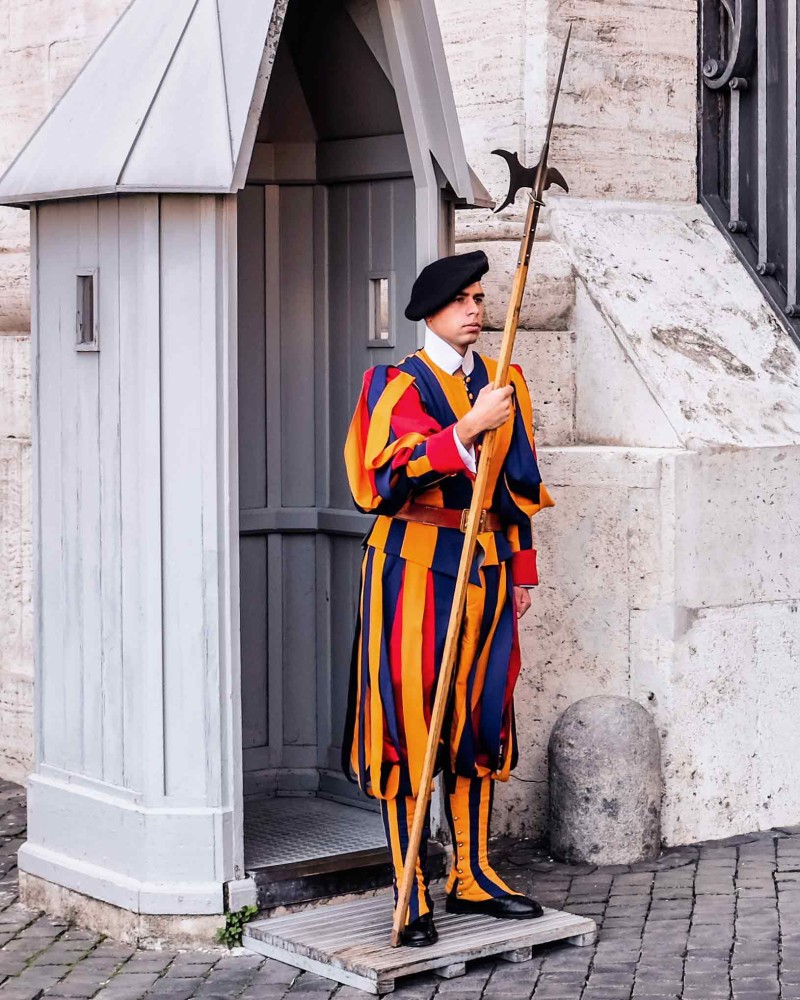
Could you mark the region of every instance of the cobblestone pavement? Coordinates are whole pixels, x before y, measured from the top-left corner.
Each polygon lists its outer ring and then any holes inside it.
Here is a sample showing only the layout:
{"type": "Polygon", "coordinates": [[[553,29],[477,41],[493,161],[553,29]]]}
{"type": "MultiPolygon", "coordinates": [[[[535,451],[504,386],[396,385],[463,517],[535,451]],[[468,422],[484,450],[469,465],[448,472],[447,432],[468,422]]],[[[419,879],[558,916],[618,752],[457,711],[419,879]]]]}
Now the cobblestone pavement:
{"type": "MultiPolygon", "coordinates": [[[[800,1000],[800,830],[798,826],[665,851],[657,861],[629,866],[600,867],[560,865],[549,860],[546,853],[523,842],[506,841],[495,845],[496,866],[511,883],[549,905],[593,917],[601,930],[596,947],[549,946],[535,950],[533,961],[517,965],[488,961],[471,964],[465,977],[445,981],[426,974],[402,981],[393,996],[418,1000],[532,1000],[663,1000],[676,997],[685,1000],[800,1000]]],[[[21,907],[17,897],[16,852],[24,837],[25,795],[19,786],[0,781],[0,1000],[35,1000],[40,997],[109,1000],[138,1000],[142,998],[225,1000],[362,1000],[367,994],[247,953],[227,954],[221,951],[163,952],[138,950],[21,907]]]]}

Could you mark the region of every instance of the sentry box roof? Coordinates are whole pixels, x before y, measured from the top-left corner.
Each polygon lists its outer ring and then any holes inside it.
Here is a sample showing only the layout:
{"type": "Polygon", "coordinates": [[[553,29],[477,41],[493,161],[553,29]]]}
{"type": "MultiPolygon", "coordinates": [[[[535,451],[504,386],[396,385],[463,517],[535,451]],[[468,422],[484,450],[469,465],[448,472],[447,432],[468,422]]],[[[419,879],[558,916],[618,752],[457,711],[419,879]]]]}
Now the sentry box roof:
{"type": "MultiPolygon", "coordinates": [[[[26,205],[45,200],[127,192],[233,193],[244,186],[288,0],[133,0],[72,84],[0,179],[0,205],[26,205]]],[[[463,205],[491,205],[491,198],[467,165],[433,0],[346,0],[347,11],[391,83],[402,79],[408,106],[403,128],[414,128],[463,205]]]]}

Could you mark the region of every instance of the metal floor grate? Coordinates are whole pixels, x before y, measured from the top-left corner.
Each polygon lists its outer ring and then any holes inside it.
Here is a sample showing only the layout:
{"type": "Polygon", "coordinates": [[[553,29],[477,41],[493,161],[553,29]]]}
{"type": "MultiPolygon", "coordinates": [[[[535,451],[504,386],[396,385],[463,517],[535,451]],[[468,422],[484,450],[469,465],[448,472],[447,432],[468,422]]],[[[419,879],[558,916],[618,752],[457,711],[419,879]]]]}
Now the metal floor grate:
{"type": "Polygon", "coordinates": [[[278,866],[386,847],[382,821],[379,814],[360,808],[312,797],[272,797],[245,802],[244,832],[245,836],[245,865],[247,869],[278,866]]]}

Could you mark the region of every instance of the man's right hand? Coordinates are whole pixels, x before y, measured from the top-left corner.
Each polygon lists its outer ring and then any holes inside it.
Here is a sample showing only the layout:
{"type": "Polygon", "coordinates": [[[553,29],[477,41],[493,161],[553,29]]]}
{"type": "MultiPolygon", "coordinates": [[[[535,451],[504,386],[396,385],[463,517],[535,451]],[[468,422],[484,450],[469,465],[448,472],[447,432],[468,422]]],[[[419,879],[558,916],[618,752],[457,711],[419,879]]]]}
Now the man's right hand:
{"type": "Polygon", "coordinates": [[[498,428],[508,420],[512,414],[511,398],[513,394],[513,386],[509,385],[495,390],[491,385],[487,385],[480,391],[470,412],[457,423],[456,430],[459,438],[466,447],[470,447],[482,432],[498,428]]]}

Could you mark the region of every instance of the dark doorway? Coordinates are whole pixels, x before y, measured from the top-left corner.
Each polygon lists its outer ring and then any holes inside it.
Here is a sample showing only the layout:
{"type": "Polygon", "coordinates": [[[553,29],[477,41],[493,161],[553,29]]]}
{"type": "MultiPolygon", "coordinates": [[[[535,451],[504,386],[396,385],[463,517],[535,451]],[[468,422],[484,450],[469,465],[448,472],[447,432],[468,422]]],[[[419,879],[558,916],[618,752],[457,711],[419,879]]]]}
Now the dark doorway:
{"type": "Polygon", "coordinates": [[[341,457],[346,431],[365,368],[404,357],[416,348],[416,329],[401,312],[416,269],[415,190],[394,90],[343,3],[296,1],[290,4],[271,79],[247,186],[239,196],[239,398],[242,708],[246,867],[257,876],[263,905],[325,895],[388,879],[389,872],[380,816],[338,770],[363,536],[372,520],[353,509],[341,457]]]}

